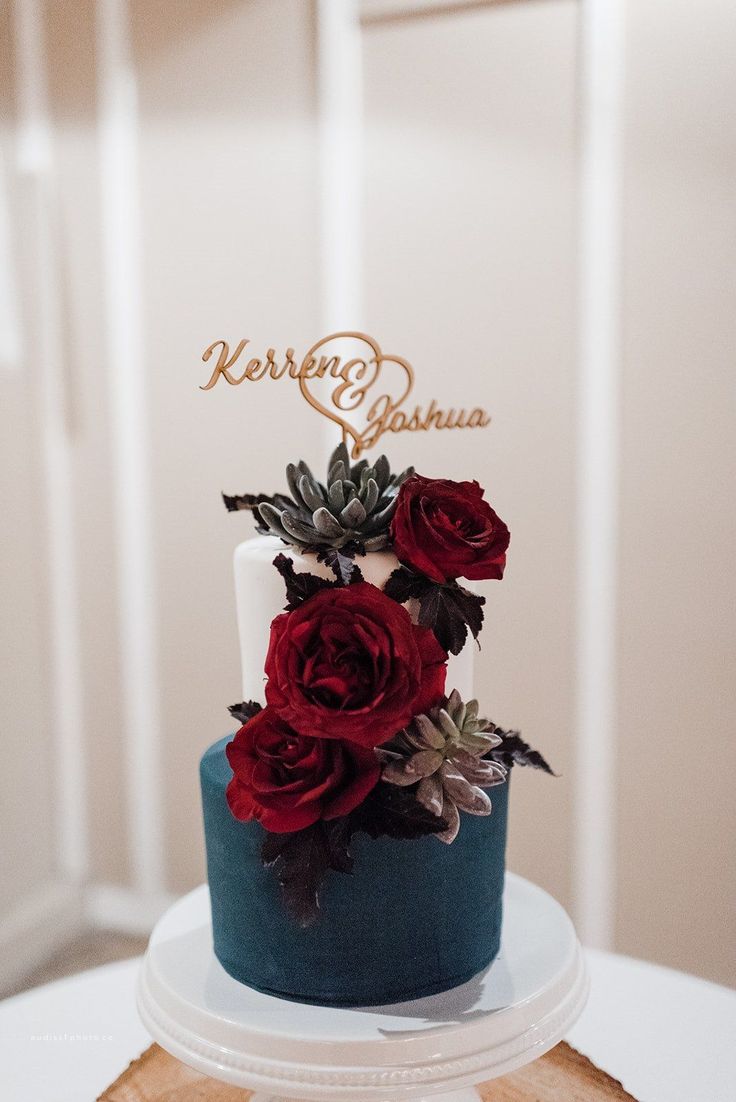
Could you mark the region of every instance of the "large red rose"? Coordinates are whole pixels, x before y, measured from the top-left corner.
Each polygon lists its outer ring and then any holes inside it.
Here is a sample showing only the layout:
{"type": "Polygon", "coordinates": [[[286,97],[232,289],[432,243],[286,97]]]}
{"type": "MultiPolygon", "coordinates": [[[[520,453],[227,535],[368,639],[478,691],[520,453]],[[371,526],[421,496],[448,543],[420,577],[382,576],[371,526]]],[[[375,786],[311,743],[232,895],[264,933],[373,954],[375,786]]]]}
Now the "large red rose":
{"type": "Polygon", "coordinates": [[[361,582],[349,586],[322,590],[291,612],[282,614],[273,621],[265,668],[268,679],[265,692],[267,701],[291,727],[305,735],[349,739],[371,748],[391,738],[415,716],[437,703],[444,693],[447,655],[430,630],[413,624],[406,609],[369,583],[361,582]]]}
{"type": "Polygon", "coordinates": [[[484,492],[477,482],[457,482],[445,479],[430,479],[414,474],[401,486],[391,528],[394,552],[401,562],[436,582],[442,583],[461,577],[468,579],[502,579],[510,537],[509,529],[484,499],[484,492]]]}
{"type": "Polygon", "coordinates": [[[330,819],[346,815],[363,801],[379,779],[380,765],[374,751],[349,741],[315,738],[295,733],[270,707],[258,713],[239,730],[225,750],[234,775],[227,787],[227,800],[233,815],[240,820],[257,819],[268,831],[280,833],[304,829],[320,819],[330,819]]]}

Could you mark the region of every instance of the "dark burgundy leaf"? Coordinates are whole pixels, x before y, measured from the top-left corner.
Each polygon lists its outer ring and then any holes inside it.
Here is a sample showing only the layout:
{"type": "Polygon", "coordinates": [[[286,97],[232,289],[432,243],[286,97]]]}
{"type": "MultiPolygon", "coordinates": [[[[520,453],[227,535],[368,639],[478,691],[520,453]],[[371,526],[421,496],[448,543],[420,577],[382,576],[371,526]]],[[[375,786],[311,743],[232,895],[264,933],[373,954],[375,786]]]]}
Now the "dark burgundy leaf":
{"type": "Polygon", "coordinates": [[[228,710],[231,715],[242,724],[246,723],[262,710],[262,706],[258,702],[252,701],[248,701],[229,706],[228,710]]]}
{"type": "Polygon", "coordinates": [[[261,859],[264,866],[270,867],[276,863],[281,857],[283,852],[289,848],[293,841],[293,839],[298,832],[288,832],[276,833],[266,832],[263,841],[261,851],[261,859]]]}
{"type": "Polygon", "coordinates": [[[482,627],[484,598],[458,585],[456,581],[437,583],[400,565],[389,577],[383,589],[388,596],[402,604],[411,599],[419,600],[419,624],[432,629],[440,645],[450,653],[458,654],[467,640],[467,628],[476,639],[482,627]]]}
{"type": "Polygon", "coordinates": [[[322,825],[319,821],[306,829],[286,834],[268,834],[262,846],[262,860],[265,865],[273,867],[280,885],[283,901],[289,912],[302,927],[308,927],[316,921],[319,911],[318,893],[330,865],[330,855],[322,825]]]}
{"type": "Polygon", "coordinates": [[[349,544],[342,548],[324,548],[319,551],[317,557],[319,561],[328,565],[333,572],[336,580],[339,584],[345,586],[364,580],[362,573],[353,558],[357,551],[355,544],[349,544]]]}
{"type": "Polygon", "coordinates": [[[247,510],[253,511],[262,499],[261,495],[228,495],[223,492],[222,495],[223,501],[228,512],[247,510]]]}
{"type": "Polygon", "coordinates": [[[295,572],[293,560],[281,553],[276,556],[273,563],[286,584],[287,603],[285,607],[286,611],[292,611],[318,592],[323,589],[332,587],[336,583],[308,572],[295,572]]]}
{"type": "Polygon", "coordinates": [[[354,829],[349,815],[340,818],[323,821],[323,826],[330,859],[330,869],[344,873],[352,873],[354,861],[349,848],[354,829]]]}
{"type": "Polygon", "coordinates": [[[418,620],[423,626],[431,628],[443,649],[453,654],[459,654],[463,647],[467,638],[467,625],[447,586],[435,585],[420,597],[418,620]]]}
{"type": "Polygon", "coordinates": [[[532,749],[521,737],[518,731],[506,731],[492,724],[487,729],[501,738],[503,743],[492,751],[489,756],[509,768],[514,765],[527,766],[539,769],[552,776],[557,776],[542,755],[537,751],[532,749]]]}
{"type": "Polygon", "coordinates": [[[432,629],[438,641],[444,649],[453,654],[458,654],[466,644],[468,626],[476,639],[482,625],[484,597],[475,594],[461,587],[454,581],[444,584],[439,584],[425,580],[424,588],[413,594],[419,597],[419,623],[432,629]]]}
{"type": "Polygon", "coordinates": [[[399,839],[413,839],[443,831],[447,828],[447,822],[426,809],[416,798],[413,788],[400,787],[380,782],[350,817],[356,830],[361,830],[374,839],[383,836],[399,839]]]}
{"type": "Polygon", "coordinates": [[[354,864],[348,848],[353,831],[346,817],[328,822],[319,821],[304,830],[287,833],[266,833],[261,852],[263,865],[274,868],[280,887],[284,903],[292,917],[304,928],[314,924],[319,914],[319,892],[329,869],[349,874],[354,864]]]}
{"type": "Polygon", "coordinates": [[[456,584],[450,588],[451,596],[453,601],[476,640],[481,630],[484,618],[483,607],[485,603],[485,597],[474,593],[456,584]]]}
{"type": "Polygon", "coordinates": [[[399,566],[388,578],[383,588],[384,593],[392,599],[402,604],[413,598],[420,598],[435,586],[433,582],[423,576],[415,573],[404,566],[399,566]]]}
{"type": "Polygon", "coordinates": [[[226,495],[223,491],[222,495],[223,501],[228,512],[248,510],[254,512],[256,518],[260,523],[260,518],[256,508],[261,504],[268,503],[282,509],[293,504],[289,498],[279,494],[273,496],[262,494],[226,495]]]}

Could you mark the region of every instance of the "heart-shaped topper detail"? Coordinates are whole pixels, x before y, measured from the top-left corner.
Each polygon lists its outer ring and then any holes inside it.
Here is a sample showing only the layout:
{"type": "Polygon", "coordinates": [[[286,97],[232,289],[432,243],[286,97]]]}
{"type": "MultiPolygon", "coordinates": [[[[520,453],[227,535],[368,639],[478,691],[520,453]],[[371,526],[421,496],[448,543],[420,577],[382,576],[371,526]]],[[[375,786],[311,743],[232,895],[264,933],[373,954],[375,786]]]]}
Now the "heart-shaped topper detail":
{"type": "Polygon", "coordinates": [[[316,342],[304,356],[299,371],[299,383],[302,394],[313,408],[340,426],[346,443],[348,437],[353,441],[351,453],[356,460],[370,442],[371,426],[379,416],[384,423],[405,403],[413,387],[414,373],[409,362],[398,356],[384,354],[374,339],[360,332],[346,331],[333,334],[316,342]],[[347,419],[346,414],[354,414],[366,401],[370,401],[363,427],[347,419]]]}

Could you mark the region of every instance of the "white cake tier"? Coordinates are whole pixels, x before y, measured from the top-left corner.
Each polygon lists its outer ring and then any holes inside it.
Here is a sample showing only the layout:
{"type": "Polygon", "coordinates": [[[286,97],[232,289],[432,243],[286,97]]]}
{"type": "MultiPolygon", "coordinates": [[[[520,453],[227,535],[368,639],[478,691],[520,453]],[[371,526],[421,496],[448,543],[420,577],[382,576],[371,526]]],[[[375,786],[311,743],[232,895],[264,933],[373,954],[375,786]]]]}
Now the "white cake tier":
{"type": "MultiPolygon", "coordinates": [[[[234,554],[234,567],[238,626],[241,654],[243,699],[264,702],[264,663],[268,647],[270,623],[283,609],[286,601],[284,582],[272,563],[279,552],[294,560],[295,569],[329,577],[333,576],[329,568],[318,562],[315,554],[302,555],[273,536],[257,536],[238,545],[234,554]]],[[[459,656],[450,656],[447,683],[448,694],[455,687],[465,700],[472,698],[475,645],[471,638],[459,656]]],[[[399,564],[392,552],[372,552],[358,560],[364,579],[382,588],[390,574],[399,564]]]]}

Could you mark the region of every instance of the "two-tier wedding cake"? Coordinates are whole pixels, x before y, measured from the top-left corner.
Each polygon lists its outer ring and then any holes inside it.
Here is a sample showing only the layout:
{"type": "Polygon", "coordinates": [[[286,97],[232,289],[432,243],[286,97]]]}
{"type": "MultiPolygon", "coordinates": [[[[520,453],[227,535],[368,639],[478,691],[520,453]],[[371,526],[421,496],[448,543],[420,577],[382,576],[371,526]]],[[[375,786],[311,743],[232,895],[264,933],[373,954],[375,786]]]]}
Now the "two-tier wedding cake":
{"type": "Polygon", "coordinates": [[[510,534],[476,483],[424,478],[410,470],[394,475],[385,457],[352,463],[344,443],[333,453],[324,483],[303,462],[287,467],[288,494],[224,497],[228,510],[252,510],[259,533],[235,549],[235,578],[244,701],[229,708],[241,728],[208,749],[201,760],[201,779],[215,954],[228,973],[248,986],[289,999],[327,1005],[374,1005],[430,995],[464,983],[490,964],[498,952],[501,931],[509,772],[514,763],[550,769],[517,733],[503,730],[485,718],[474,695],[473,657],[484,614],[484,597],[459,582],[502,578],[510,534]]]}

